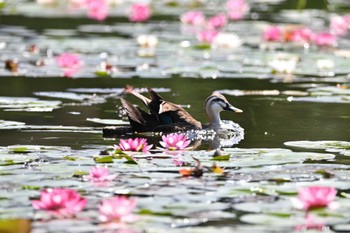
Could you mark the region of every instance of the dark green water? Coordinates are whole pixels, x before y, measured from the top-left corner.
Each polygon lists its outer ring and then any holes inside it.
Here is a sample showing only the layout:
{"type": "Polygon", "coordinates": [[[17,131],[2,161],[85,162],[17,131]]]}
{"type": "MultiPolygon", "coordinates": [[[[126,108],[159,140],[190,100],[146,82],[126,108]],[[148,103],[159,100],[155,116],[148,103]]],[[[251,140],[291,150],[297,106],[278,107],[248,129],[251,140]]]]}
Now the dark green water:
{"type": "MultiPolygon", "coordinates": [[[[237,146],[242,147],[281,147],[285,141],[298,140],[348,140],[350,125],[348,104],[300,102],[288,102],[285,96],[268,97],[260,96],[230,96],[226,95],[229,101],[235,106],[245,111],[241,115],[228,112],[222,112],[222,119],[231,120],[241,125],[245,130],[245,139],[237,146]]],[[[210,80],[182,78],[160,79],[111,79],[107,78],[87,79],[77,79],[55,78],[44,79],[40,78],[26,78],[11,77],[0,79],[0,92],[2,96],[17,96],[34,97],[33,93],[41,91],[65,91],[69,88],[121,88],[128,84],[137,87],[166,87],[172,90],[167,93],[161,93],[164,98],[176,103],[192,106],[187,110],[200,121],[207,122],[203,107],[204,100],[212,91],[226,89],[255,90],[285,90],[289,84],[277,83],[272,83],[268,80],[244,79],[224,79],[210,80]]],[[[47,113],[6,112],[2,110],[0,114],[0,119],[24,122],[28,125],[51,125],[103,127],[99,124],[93,123],[85,120],[89,118],[114,119],[119,118],[115,112],[120,103],[119,99],[111,98],[106,103],[89,106],[66,106],[47,113]],[[73,115],[69,112],[80,112],[80,115],[73,115]]],[[[15,130],[6,130],[0,135],[1,145],[20,144],[28,144],[63,145],[77,147],[89,144],[110,144],[110,141],[105,141],[100,134],[76,133],[34,132],[23,132],[15,130]]],[[[127,97],[131,102],[138,103],[136,99],[127,97]]],[[[47,97],[40,97],[40,99],[53,100],[47,97]]]]}
{"type": "MultiPolygon", "coordinates": [[[[33,228],[33,232],[116,232],[120,229],[131,229],[130,233],[151,232],[164,233],[253,232],[270,233],[293,232],[308,222],[303,218],[310,216],[292,206],[290,198],[296,197],[301,186],[327,186],[336,188],[338,192],[335,202],[341,207],[336,210],[326,208],[309,211],[317,217],[311,228],[324,223],[324,232],[330,228],[336,232],[349,232],[350,164],[349,156],[350,122],[350,73],[348,52],[350,31],[338,40],[338,46],[325,48],[313,45],[306,49],[300,44],[263,42],[261,34],[268,25],[282,25],[288,28],[291,23],[308,26],[317,32],[329,30],[330,13],[344,11],[350,8],[348,0],[338,1],[328,5],[326,0],[251,1],[251,14],[241,21],[232,21],[224,28],[225,32],[236,34],[243,42],[241,47],[228,50],[202,49],[193,32],[179,22],[179,15],[191,8],[182,0],[180,6],[169,6],[170,1],[151,1],[156,12],[151,21],[143,24],[129,23],[122,9],[115,8],[113,13],[104,23],[85,18],[87,14],[75,15],[66,10],[62,16],[60,9],[41,8],[28,0],[10,0],[13,11],[5,9],[0,15],[0,219],[26,218],[33,228]],[[243,94],[239,96],[225,94],[230,103],[244,111],[241,115],[224,111],[220,118],[238,123],[245,131],[244,139],[230,148],[222,148],[219,158],[208,142],[189,150],[171,152],[158,148],[160,138],[148,137],[148,143],[155,145],[150,153],[130,153],[134,163],[125,160],[111,150],[106,158],[100,152],[119,143],[118,138],[103,138],[102,133],[103,124],[95,123],[87,119],[119,119],[120,96],[98,91],[111,88],[124,88],[127,84],[136,87],[166,88],[170,91],[159,93],[165,99],[187,107],[189,113],[202,122],[207,122],[203,102],[214,91],[243,94]],[[79,191],[88,201],[88,207],[74,218],[56,219],[44,211],[34,210],[30,201],[39,198],[41,189],[65,187],[79,191]],[[125,194],[138,201],[135,211],[140,220],[120,226],[100,224],[98,207],[103,198],[125,194]],[[64,52],[79,53],[84,64],[76,76],[69,78],[62,77],[63,70],[55,63],[55,57],[64,52]],[[112,174],[118,175],[116,179],[101,186],[83,178],[82,174],[89,174],[89,169],[96,166],[107,166],[112,174]],[[156,34],[159,40],[154,57],[140,56],[136,37],[143,34],[156,34]],[[296,68],[290,73],[276,70],[270,63],[280,59],[282,52],[289,59],[297,57],[296,68]],[[95,74],[105,60],[117,69],[110,77],[99,77],[95,74]],[[60,101],[52,111],[25,112],[31,101],[49,108],[55,101],[60,101]],[[204,170],[203,176],[184,177],[179,172],[182,168],[204,170]],[[11,72],[4,66],[8,59],[19,60],[19,73],[11,72]],[[334,62],[334,67],[318,67],[319,60],[334,62]],[[6,97],[35,98],[22,104],[6,97]],[[214,165],[224,169],[223,174],[214,173],[214,165]],[[27,49],[34,44],[41,50],[36,53],[27,49]],[[96,88],[96,94],[82,90],[82,88],[96,88]],[[10,121],[23,122],[25,126],[11,125],[10,121]],[[44,60],[43,66],[35,65],[39,58],[44,60]],[[175,159],[179,159],[184,165],[177,165],[175,159]],[[37,92],[46,92],[41,97],[37,92]],[[76,94],[77,99],[68,99],[76,94]]],[[[208,17],[219,12],[224,1],[195,1],[207,3],[200,7],[208,17]]],[[[142,105],[134,96],[125,96],[130,102],[142,105]]],[[[4,229],[0,222],[0,233],[4,229]]]]}

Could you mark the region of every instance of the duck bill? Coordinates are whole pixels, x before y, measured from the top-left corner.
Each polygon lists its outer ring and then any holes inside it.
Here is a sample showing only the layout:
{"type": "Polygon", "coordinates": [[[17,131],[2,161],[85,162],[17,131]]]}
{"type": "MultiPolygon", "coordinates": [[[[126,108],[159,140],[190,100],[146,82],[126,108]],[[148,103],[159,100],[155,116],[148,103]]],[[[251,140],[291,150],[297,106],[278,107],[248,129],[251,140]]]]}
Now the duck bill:
{"type": "Polygon", "coordinates": [[[244,112],[240,109],[235,107],[230,104],[227,104],[225,108],[223,109],[227,111],[232,111],[237,113],[241,113],[244,112]]]}

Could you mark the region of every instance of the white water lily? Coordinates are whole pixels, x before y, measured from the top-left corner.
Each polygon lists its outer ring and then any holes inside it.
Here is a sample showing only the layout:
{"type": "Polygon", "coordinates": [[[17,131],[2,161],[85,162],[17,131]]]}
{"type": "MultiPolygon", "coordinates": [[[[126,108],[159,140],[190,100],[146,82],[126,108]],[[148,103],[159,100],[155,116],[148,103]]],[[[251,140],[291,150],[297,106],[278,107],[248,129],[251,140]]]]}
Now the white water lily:
{"type": "Polygon", "coordinates": [[[270,61],[269,61],[268,65],[272,68],[272,72],[283,73],[289,74],[293,72],[295,69],[299,58],[296,56],[278,55],[278,56],[270,61]]]}
{"type": "Polygon", "coordinates": [[[37,3],[40,5],[53,5],[57,3],[56,0],[37,0],[37,3]]]}
{"type": "Polygon", "coordinates": [[[138,43],[140,47],[147,48],[154,48],[156,47],[158,43],[158,39],[156,35],[144,34],[146,35],[141,35],[137,37],[137,43],[138,43]]]}
{"type": "Polygon", "coordinates": [[[318,59],[316,62],[317,68],[322,70],[326,70],[333,69],[335,65],[334,61],[329,59],[318,59]]]}
{"type": "Polygon", "coordinates": [[[233,33],[223,33],[221,32],[215,37],[212,43],[212,48],[215,49],[230,49],[240,47],[242,44],[240,37],[233,33]]]}
{"type": "Polygon", "coordinates": [[[116,6],[120,5],[124,3],[124,0],[107,0],[108,4],[111,6],[116,6]]]}

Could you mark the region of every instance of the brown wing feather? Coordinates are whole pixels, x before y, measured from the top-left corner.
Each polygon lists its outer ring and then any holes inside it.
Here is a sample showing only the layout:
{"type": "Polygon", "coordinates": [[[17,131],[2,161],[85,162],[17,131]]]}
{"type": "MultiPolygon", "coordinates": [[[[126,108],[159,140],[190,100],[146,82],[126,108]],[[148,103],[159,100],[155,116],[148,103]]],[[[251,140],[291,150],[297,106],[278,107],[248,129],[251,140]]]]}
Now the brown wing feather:
{"type": "Polygon", "coordinates": [[[121,99],[123,107],[125,108],[128,114],[128,117],[133,130],[138,132],[155,131],[180,130],[197,129],[201,129],[202,127],[201,123],[195,119],[184,109],[180,106],[176,104],[169,102],[165,101],[160,95],[150,88],[148,89],[151,99],[144,96],[139,93],[133,91],[129,92],[142,101],[147,107],[150,111],[150,114],[146,112],[140,108],[134,106],[130,103],[124,99],[121,99]]]}
{"type": "Polygon", "coordinates": [[[139,99],[145,104],[148,109],[149,107],[149,105],[151,101],[152,100],[148,98],[135,91],[131,91],[128,93],[130,93],[139,99]]]}
{"type": "Polygon", "coordinates": [[[140,108],[134,106],[129,102],[122,98],[121,99],[122,105],[127,112],[130,124],[134,132],[135,131],[140,132],[144,132],[153,131],[156,126],[159,125],[158,119],[154,116],[146,112],[140,108]]]}
{"type": "Polygon", "coordinates": [[[163,101],[160,107],[160,109],[159,113],[162,114],[166,114],[170,116],[175,124],[180,123],[186,124],[192,126],[192,127],[197,129],[201,129],[202,127],[201,123],[195,119],[184,109],[180,106],[170,102],[167,102],[163,101]]]}
{"type": "Polygon", "coordinates": [[[152,100],[152,101],[156,101],[159,102],[163,101],[163,98],[151,88],[147,88],[149,93],[152,100]]]}

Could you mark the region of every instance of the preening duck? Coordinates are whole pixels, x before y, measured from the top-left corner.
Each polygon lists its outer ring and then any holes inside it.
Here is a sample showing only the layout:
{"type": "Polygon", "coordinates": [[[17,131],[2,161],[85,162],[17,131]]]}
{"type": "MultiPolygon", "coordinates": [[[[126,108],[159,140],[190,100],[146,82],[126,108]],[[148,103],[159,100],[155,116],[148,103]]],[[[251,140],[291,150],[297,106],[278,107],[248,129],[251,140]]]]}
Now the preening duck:
{"type": "Polygon", "coordinates": [[[243,111],[231,105],[223,95],[216,93],[209,96],[206,100],[204,105],[210,124],[204,125],[193,117],[184,109],[181,106],[165,100],[157,93],[149,87],[148,90],[150,97],[150,99],[133,90],[129,92],[142,101],[148,109],[149,113],[140,108],[133,105],[122,97],[121,102],[123,107],[126,111],[133,132],[150,132],[154,131],[161,132],[169,132],[184,131],[194,129],[206,129],[208,128],[217,131],[223,126],[220,116],[220,111],[230,111],[240,113],[243,111]]]}

